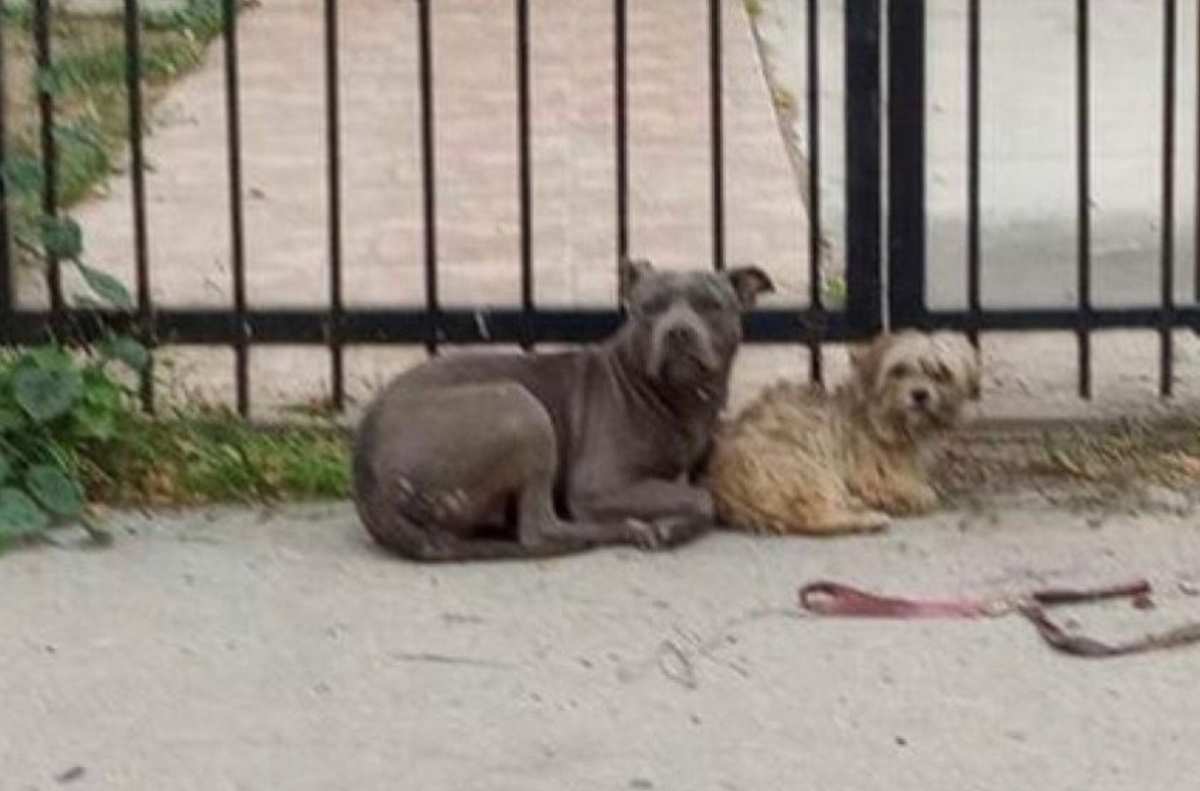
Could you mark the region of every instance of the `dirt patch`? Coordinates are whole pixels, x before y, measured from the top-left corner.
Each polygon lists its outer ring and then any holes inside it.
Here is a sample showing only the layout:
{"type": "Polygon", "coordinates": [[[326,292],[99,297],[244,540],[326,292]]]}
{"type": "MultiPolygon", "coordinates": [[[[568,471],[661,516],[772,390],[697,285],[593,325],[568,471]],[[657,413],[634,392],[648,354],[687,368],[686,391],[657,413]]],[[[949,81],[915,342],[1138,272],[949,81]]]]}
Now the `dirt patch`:
{"type": "Polygon", "coordinates": [[[1012,495],[1033,494],[1056,506],[1079,509],[1131,512],[1167,511],[1179,514],[1190,512],[1196,504],[1195,492],[1200,484],[1200,425],[1195,420],[1125,421],[1109,424],[1083,424],[1001,431],[985,429],[961,433],[948,441],[934,467],[934,477],[950,504],[969,508],[1012,495]]]}

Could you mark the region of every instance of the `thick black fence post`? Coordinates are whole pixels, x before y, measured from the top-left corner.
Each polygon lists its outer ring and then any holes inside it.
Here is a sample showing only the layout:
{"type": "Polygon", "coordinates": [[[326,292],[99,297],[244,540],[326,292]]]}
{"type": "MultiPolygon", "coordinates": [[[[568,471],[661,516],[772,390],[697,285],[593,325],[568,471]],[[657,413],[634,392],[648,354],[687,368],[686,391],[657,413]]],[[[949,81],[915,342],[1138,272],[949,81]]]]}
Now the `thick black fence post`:
{"type": "Polygon", "coordinates": [[[880,25],[880,0],[854,0],[845,4],[846,140],[846,216],[847,318],[853,334],[863,336],[875,333],[882,325],[881,241],[881,156],[880,117],[881,94],[880,25]]]}
{"type": "Polygon", "coordinates": [[[925,0],[888,0],[888,303],[889,327],[923,326],[926,322],[925,155],[925,0]]]}

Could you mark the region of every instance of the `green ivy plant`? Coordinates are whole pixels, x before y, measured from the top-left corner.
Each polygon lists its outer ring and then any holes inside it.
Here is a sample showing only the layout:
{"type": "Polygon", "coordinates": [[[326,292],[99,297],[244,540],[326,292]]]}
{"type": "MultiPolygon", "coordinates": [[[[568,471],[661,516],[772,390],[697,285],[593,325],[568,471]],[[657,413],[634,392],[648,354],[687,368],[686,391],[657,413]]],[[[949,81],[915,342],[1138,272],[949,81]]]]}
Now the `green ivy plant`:
{"type": "MultiPolygon", "coordinates": [[[[96,540],[105,541],[108,537],[89,510],[78,473],[80,452],[90,444],[111,441],[136,408],[133,389],[119,373],[121,368],[138,375],[146,371],[151,359],[148,350],[133,337],[106,330],[97,342],[68,344],[63,338],[32,348],[7,350],[0,358],[0,545],[44,536],[54,527],[70,524],[82,525],[96,540]]],[[[82,263],[82,234],[79,225],[69,218],[43,217],[41,224],[41,251],[45,257],[76,268],[90,292],[74,299],[78,308],[132,310],[135,304],[125,287],[114,277],[82,263]]]]}

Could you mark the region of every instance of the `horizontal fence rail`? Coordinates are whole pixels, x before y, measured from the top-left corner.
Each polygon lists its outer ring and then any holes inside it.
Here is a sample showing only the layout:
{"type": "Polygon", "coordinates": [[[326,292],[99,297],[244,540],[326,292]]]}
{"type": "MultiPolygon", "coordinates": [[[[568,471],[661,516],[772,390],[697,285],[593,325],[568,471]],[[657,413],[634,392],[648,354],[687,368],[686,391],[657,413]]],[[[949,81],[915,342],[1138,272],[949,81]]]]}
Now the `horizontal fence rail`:
{"type": "MultiPolygon", "coordinates": [[[[805,32],[797,40],[806,70],[803,105],[808,164],[807,306],[799,309],[759,309],[745,317],[747,342],[793,343],[809,348],[810,378],[823,379],[822,343],[866,337],[888,327],[946,328],[964,332],[977,344],[982,332],[1044,330],[1071,332],[1077,337],[1079,394],[1092,396],[1092,333],[1130,327],[1159,333],[1160,392],[1169,396],[1174,381],[1172,335],[1175,328],[1200,329],[1200,306],[1175,304],[1175,194],[1178,8],[1176,0],[1162,0],[1162,130],[1160,298],[1157,306],[1096,308],[1092,291],[1091,3],[1075,0],[1074,54],[1077,232],[1076,305],[1060,308],[991,308],[981,300],[981,91],[986,78],[981,66],[981,0],[966,0],[966,309],[934,310],[927,305],[926,98],[926,0],[856,0],[844,4],[845,124],[845,307],[833,310],[823,298],[822,104],[820,0],[804,0],[805,32]]],[[[313,308],[267,308],[248,303],[244,199],[239,50],[238,0],[220,0],[228,203],[228,255],[232,293],[229,308],[191,308],[157,305],[151,295],[154,271],[147,227],[143,43],[140,0],[123,0],[135,281],[135,309],[126,312],[81,310],[64,302],[59,261],[47,260],[48,310],[20,307],[15,293],[8,178],[0,184],[0,341],[31,345],[52,336],[92,340],[110,327],[129,331],[150,346],[193,343],[233,349],[237,408],[250,412],[250,351],[256,345],[307,344],[329,349],[332,405],[345,406],[345,348],[353,345],[422,344],[433,354],[444,344],[510,343],[530,350],[538,344],[593,342],[612,332],[621,320],[621,304],[552,309],[535,303],[533,141],[537,138],[531,83],[538,67],[531,50],[530,0],[512,0],[514,40],[496,46],[513,46],[517,142],[514,200],[518,208],[519,246],[513,272],[520,282],[519,303],[510,307],[464,308],[445,304],[439,287],[436,48],[436,2],[415,0],[416,50],[424,295],[396,294],[396,308],[362,308],[345,304],[339,0],[324,0],[322,4],[328,304],[313,308]]],[[[707,114],[712,266],[723,270],[727,256],[725,70],[723,0],[708,0],[705,10],[707,69],[707,114]]],[[[630,128],[639,122],[630,105],[628,0],[612,0],[614,234],[612,266],[638,249],[631,235],[630,128]]],[[[61,214],[54,92],[43,83],[37,91],[43,215],[55,218],[61,214]]],[[[48,0],[34,0],[31,21],[36,66],[51,69],[54,8],[48,0]]],[[[11,129],[0,82],[0,171],[8,160],[7,136],[11,129]]],[[[11,67],[11,45],[0,26],[0,69],[11,67]]],[[[146,409],[154,407],[153,375],[142,378],[141,395],[146,409]]]]}

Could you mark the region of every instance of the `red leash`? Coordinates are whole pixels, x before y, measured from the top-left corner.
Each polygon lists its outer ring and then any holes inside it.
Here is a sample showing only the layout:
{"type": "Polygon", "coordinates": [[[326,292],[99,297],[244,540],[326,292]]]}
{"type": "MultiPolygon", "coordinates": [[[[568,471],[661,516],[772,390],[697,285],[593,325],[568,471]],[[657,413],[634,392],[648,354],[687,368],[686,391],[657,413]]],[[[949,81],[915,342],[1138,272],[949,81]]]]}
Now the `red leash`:
{"type": "Polygon", "coordinates": [[[918,600],[881,596],[838,583],[822,580],[803,586],[799,592],[799,604],[805,611],[822,616],[904,619],[923,618],[969,618],[992,617],[1018,612],[1026,617],[1038,630],[1043,639],[1056,650],[1076,656],[1095,657],[1118,656],[1200,643],[1200,622],[1118,644],[1108,644],[1085,636],[1069,634],[1050,619],[1044,608],[1064,604],[1090,602],[1116,598],[1130,598],[1136,606],[1147,601],[1153,589],[1145,579],[1119,585],[1091,588],[1052,588],[1036,590],[1022,596],[989,600],[918,600]]]}

